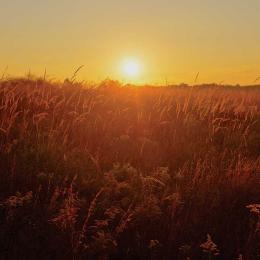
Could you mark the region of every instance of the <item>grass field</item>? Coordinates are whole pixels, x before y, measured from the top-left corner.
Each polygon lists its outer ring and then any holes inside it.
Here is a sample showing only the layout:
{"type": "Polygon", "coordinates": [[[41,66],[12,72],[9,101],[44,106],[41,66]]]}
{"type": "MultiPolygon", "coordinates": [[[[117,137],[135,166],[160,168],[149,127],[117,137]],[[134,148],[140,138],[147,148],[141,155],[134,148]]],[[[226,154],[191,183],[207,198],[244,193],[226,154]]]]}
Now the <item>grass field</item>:
{"type": "Polygon", "coordinates": [[[0,194],[0,259],[212,259],[259,259],[260,249],[260,87],[197,86],[153,87],[122,86],[116,82],[109,81],[90,87],[68,81],[61,83],[54,83],[42,80],[20,79],[1,80],[0,84],[0,194]]]}

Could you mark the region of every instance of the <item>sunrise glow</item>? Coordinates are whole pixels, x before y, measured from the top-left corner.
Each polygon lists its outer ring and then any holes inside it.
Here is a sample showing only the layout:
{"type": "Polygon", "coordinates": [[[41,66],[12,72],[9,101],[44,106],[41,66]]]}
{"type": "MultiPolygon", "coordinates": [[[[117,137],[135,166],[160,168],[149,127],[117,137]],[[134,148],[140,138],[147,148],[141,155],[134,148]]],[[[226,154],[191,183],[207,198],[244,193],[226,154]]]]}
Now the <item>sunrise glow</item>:
{"type": "Polygon", "coordinates": [[[124,76],[126,76],[128,78],[136,79],[140,74],[141,71],[140,64],[137,60],[132,59],[128,59],[123,62],[122,68],[124,76]]]}
{"type": "Polygon", "coordinates": [[[149,1],[121,1],[117,0],[101,1],[79,0],[75,2],[66,0],[56,1],[38,1],[26,0],[24,1],[4,1],[4,6],[0,9],[1,50],[0,75],[8,68],[4,74],[12,76],[24,76],[29,70],[33,75],[42,76],[46,67],[47,75],[61,80],[71,75],[79,66],[84,65],[84,69],[77,74],[77,79],[99,82],[107,78],[130,81],[134,83],[146,82],[152,84],[159,83],[164,85],[166,77],[169,83],[186,83],[193,84],[196,73],[201,72],[197,83],[225,82],[225,84],[250,84],[259,76],[260,68],[259,62],[260,58],[259,46],[260,36],[259,0],[244,1],[240,0],[220,1],[149,1]],[[124,58],[130,58],[130,62],[122,65],[124,58]]]}

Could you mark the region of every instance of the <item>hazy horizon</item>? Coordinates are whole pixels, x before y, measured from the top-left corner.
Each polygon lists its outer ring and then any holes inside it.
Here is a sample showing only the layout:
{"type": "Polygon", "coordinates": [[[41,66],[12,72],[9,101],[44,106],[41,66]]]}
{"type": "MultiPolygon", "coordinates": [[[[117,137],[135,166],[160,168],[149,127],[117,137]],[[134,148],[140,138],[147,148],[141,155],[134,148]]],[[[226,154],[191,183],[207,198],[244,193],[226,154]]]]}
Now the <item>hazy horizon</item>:
{"type": "Polygon", "coordinates": [[[2,7],[0,11],[0,26],[2,34],[0,46],[1,59],[0,66],[1,74],[8,65],[7,73],[13,76],[21,76],[29,71],[39,76],[43,74],[46,67],[48,76],[61,79],[71,76],[80,65],[85,65],[78,75],[80,79],[99,81],[108,78],[139,83],[161,84],[166,82],[170,84],[187,83],[193,83],[196,75],[200,71],[198,83],[221,82],[228,84],[251,84],[260,74],[260,54],[258,50],[260,42],[260,18],[258,14],[260,7],[260,2],[256,0],[248,2],[240,0],[220,1],[206,0],[199,3],[195,1],[137,1],[125,2],[117,0],[105,1],[99,1],[79,0],[75,2],[64,0],[57,2],[52,1],[12,0],[2,2],[2,7]],[[138,59],[143,69],[138,77],[129,80],[122,72],[121,65],[123,59],[138,59]]]}

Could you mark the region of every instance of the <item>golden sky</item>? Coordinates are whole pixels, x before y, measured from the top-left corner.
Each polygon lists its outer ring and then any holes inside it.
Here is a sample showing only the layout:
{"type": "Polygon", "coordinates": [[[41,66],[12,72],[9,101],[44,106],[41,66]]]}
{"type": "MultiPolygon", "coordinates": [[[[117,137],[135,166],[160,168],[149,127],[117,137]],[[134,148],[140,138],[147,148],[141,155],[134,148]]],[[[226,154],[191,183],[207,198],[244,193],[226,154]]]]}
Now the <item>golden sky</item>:
{"type": "Polygon", "coordinates": [[[98,81],[109,78],[140,83],[149,83],[162,84],[166,82],[171,83],[193,83],[196,73],[201,72],[197,83],[215,82],[251,84],[260,74],[260,0],[130,0],[22,0],[0,0],[1,5],[0,12],[0,75],[8,65],[8,74],[14,76],[25,75],[29,70],[34,74],[42,76],[46,67],[49,77],[63,79],[72,75],[74,70],[81,65],[86,65],[80,72],[78,78],[90,81],[98,81]],[[136,60],[140,68],[140,74],[130,79],[123,71],[122,64],[126,60],[136,60]]]}

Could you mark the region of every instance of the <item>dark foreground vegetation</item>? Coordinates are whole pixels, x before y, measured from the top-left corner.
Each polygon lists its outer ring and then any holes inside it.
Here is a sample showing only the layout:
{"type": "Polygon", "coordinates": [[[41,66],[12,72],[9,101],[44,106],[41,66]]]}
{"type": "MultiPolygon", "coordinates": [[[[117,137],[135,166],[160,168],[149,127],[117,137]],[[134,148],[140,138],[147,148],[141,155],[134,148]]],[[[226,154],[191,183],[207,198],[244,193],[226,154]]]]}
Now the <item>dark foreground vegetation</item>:
{"type": "Polygon", "coordinates": [[[260,229],[260,89],[256,87],[243,88],[218,86],[142,87],[121,86],[115,82],[104,82],[97,87],[87,88],[67,80],[63,83],[53,83],[41,80],[0,80],[0,259],[182,259],[258,259],[260,255],[259,233],[260,229]]]}

